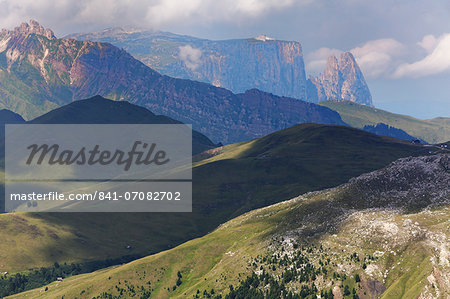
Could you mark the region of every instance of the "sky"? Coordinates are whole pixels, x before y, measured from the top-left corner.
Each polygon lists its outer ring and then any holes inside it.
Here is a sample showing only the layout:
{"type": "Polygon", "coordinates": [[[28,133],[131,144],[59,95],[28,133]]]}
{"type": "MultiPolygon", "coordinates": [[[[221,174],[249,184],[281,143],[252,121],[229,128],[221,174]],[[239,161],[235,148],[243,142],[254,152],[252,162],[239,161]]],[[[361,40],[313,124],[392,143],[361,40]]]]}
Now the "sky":
{"type": "Polygon", "coordinates": [[[183,0],[82,0],[75,1],[61,0],[0,0],[0,27],[10,29],[29,19],[34,19],[54,31],[57,36],[78,32],[96,31],[109,27],[128,26],[167,31],[211,39],[246,38],[264,34],[277,39],[299,41],[303,48],[307,74],[316,75],[322,70],[328,55],[338,55],[344,51],[352,51],[365,76],[372,94],[374,106],[394,112],[411,115],[423,119],[441,116],[450,117],[450,0],[379,0],[375,1],[363,0],[183,0]]]}

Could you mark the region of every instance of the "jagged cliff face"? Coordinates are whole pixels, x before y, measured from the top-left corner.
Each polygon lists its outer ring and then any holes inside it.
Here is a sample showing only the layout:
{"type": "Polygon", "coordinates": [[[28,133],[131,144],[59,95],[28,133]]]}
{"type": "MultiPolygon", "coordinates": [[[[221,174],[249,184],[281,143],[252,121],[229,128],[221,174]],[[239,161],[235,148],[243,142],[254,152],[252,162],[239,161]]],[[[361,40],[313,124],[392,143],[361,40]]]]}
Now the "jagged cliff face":
{"type": "Polygon", "coordinates": [[[301,44],[294,41],[282,41],[273,39],[263,35],[254,38],[216,41],[208,40],[162,32],[156,32],[136,30],[126,30],[119,28],[112,28],[100,32],[69,35],[80,40],[91,40],[109,42],[126,50],[150,67],[162,73],[173,77],[197,80],[226,88],[238,93],[254,88],[280,95],[306,100],[306,83],[305,68],[301,44]]]}
{"type": "Polygon", "coordinates": [[[258,137],[303,122],[310,122],[332,124],[344,124],[338,114],[330,109],[290,98],[284,98],[256,91],[236,95],[228,90],[204,83],[173,78],[161,75],[137,60],[125,51],[107,43],[55,38],[52,32],[43,28],[34,21],[29,24],[24,24],[11,31],[3,30],[0,36],[0,108],[5,108],[21,114],[26,119],[34,118],[54,108],[72,101],[99,95],[116,100],[125,100],[149,108],[152,112],[168,116],[186,123],[193,124],[193,128],[203,133],[216,142],[230,143],[258,137]]]}
{"type": "Polygon", "coordinates": [[[329,99],[346,100],[370,106],[373,106],[371,94],[364,77],[360,69],[353,56],[350,52],[346,52],[340,55],[339,61],[333,55],[328,58],[326,66],[323,72],[317,78],[309,77],[307,85],[308,86],[307,93],[310,102],[324,101],[329,99]]]}
{"type": "Polygon", "coordinates": [[[205,49],[206,54],[203,63],[200,63],[198,69],[190,71],[194,77],[196,74],[199,78],[216,85],[231,89],[236,92],[242,92],[251,88],[256,88],[279,95],[293,97],[306,101],[306,86],[305,69],[304,65],[301,45],[296,42],[288,42],[273,40],[247,39],[249,40],[225,41],[212,43],[209,50],[205,49]]]}

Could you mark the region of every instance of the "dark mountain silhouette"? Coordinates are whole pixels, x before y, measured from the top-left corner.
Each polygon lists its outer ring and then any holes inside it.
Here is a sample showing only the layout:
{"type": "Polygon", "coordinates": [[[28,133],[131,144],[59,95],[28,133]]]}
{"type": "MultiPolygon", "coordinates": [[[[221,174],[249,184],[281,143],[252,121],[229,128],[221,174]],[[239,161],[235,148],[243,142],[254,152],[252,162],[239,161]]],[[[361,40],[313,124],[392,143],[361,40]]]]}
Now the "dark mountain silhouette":
{"type": "MultiPolygon", "coordinates": [[[[77,101],[51,111],[29,122],[32,124],[181,124],[181,122],[162,115],[156,115],[147,109],[130,103],[125,101],[114,101],[106,99],[100,96],[96,96],[91,98],[77,101]]],[[[192,134],[193,155],[215,147],[216,145],[208,138],[204,135],[194,130],[192,134]]]]}
{"type": "Polygon", "coordinates": [[[21,123],[25,122],[21,115],[18,114],[6,109],[1,109],[0,112],[0,124],[5,124],[12,123],[10,124],[17,123],[21,123]]]}
{"type": "Polygon", "coordinates": [[[368,125],[364,126],[363,130],[379,135],[388,136],[396,138],[410,141],[415,140],[420,140],[422,144],[427,142],[412,136],[408,134],[404,131],[400,129],[393,127],[383,123],[379,123],[376,125],[368,125]]]}

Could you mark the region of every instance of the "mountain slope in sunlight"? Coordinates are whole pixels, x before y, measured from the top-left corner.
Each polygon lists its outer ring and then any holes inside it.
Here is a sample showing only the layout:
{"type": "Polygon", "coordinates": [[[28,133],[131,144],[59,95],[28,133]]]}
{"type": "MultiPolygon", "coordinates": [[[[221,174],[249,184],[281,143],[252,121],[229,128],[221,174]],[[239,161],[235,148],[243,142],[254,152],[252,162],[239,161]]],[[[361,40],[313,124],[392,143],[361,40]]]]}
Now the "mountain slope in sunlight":
{"type": "Polygon", "coordinates": [[[0,215],[0,237],[3,241],[0,245],[0,271],[16,272],[43,267],[51,267],[55,262],[64,263],[93,261],[133,254],[146,255],[170,248],[188,240],[204,235],[230,219],[251,210],[286,200],[302,193],[336,186],[346,182],[352,177],[380,168],[401,157],[424,155],[437,149],[379,136],[348,127],[311,124],[303,124],[249,142],[231,145],[211,150],[205,154],[209,157],[193,165],[193,213],[74,213],[6,214],[0,215]]]}
{"type": "Polygon", "coordinates": [[[222,225],[213,232],[201,238],[190,241],[172,249],[120,266],[70,278],[16,296],[15,298],[29,297],[38,298],[85,297],[108,298],[112,296],[136,296],[158,298],[205,298],[219,296],[227,298],[239,298],[245,294],[258,297],[267,296],[278,297],[291,294],[292,298],[315,298],[319,294],[324,298],[351,298],[357,295],[361,298],[445,298],[450,295],[450,266],[448,258],[450,233],[448,223],[450,215],[450,165],[448,153],[426,157],[404,158],[396,161],[385,168],[353,179],[348,183],[335,188],[306,194],[287,201],[247,213],[222,225]]]}

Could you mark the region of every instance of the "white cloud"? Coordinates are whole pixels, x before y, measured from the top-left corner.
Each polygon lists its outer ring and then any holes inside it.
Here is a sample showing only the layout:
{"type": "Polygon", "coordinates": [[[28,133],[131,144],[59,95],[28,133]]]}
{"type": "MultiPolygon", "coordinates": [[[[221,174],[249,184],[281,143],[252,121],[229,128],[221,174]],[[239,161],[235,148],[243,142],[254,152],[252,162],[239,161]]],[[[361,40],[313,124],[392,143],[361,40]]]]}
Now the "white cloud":
{"type": "Polygon", "coordinates": [[[200,49],[194,48],[189,45],[184,45],[186,46],[180,46],[179,49],[179,58],[184,62],[187,67],[193,71],[199,67],[201,63],[202,52],[200,49]]]}
{"type": "Polygon", "coordinates": [[[214,0],[187,0],[182,1],[176,0],[159,0],[148,7],[147,19],[155,25],[160,26],[175,22],[191,19],[193,17],[200,21],[225,21],[235,20],[240,17],[257,17],[267,13],[274,9],[279,9],[284,8],[293,4],[294,0],[224,0],[220,1],[214,0]]]}
{"type": "MultiPolygon", "coordinates": [[[[436,42],[434,46],[432,47],[432,51],[424,58],[420,60],[413,63],[404,63],[398,67],[394,74],[394,78],[400,78],[404,77],[417,78],[432,75],[434,75],[450,71],[450,33],[442,35],[436,42]]],[[[425,42],[425,44],[430,50],[431,48],[430,43],[425,42]]]]}
{"type": "MultiPolygon", "coordinates": [[[[386,76],[391,73],[394,67],[396,58],[402,55],[404,51],[404,46],[399,42],[393,39],[380,39],[367,42],[361,46],[353,48],[350,51],[355,57],[365,77],[370,78],[376,78],[382,76],[386,76]]],[[[328,56],[333,55],[338,56],[344,51],[338,49],[322,48],[308,54],[306,58],[307,62],[307,72],[317,73],[323,71],[327,60],[328,56]]]]}
{"type": "Polygon", "coordinates": [[[429,53],[431,53],[435,48],[438,43],[438,41],[435,36],[431,35],[427,35],[422,39],[423,40],[417,43],[417,44],[427,51],[429,53]]]}
{"type": "Polygon", "coordinates": [[[388,75],[392,73],[393,68],[400,57],[403,56],[405,48],[401,43],[393,39],[377,39],[379,40],[368,41],[362,46],[351,49],[350,51],[355,57],[364,75],[368,78],[375,78],[388,75]]]}
{"type": "Polygon", "coordinates": [[[308,3],[313,0],[224,0],[220,1],[212,0],[88,0],[74,1],[70,0],[0,0],[0,28],[12,28],[32,18],[56,30],[66,31],[70,28],[79,28],[119,26],[132,25],[148,28],[159,29],[165,25],[184,24],[192,22],[199,24],[223,22],[234,22],[240,19],[257,18],[274,11],[297,4],[308,3]]]}

